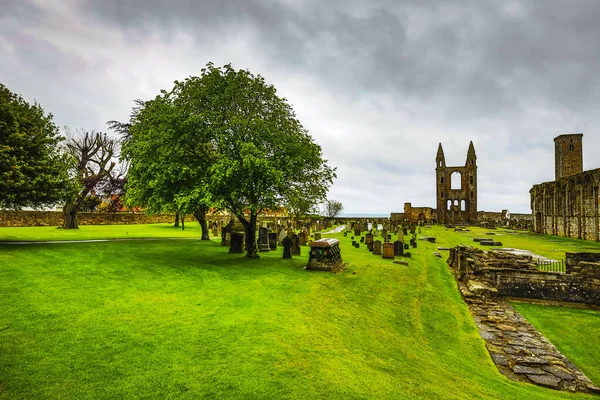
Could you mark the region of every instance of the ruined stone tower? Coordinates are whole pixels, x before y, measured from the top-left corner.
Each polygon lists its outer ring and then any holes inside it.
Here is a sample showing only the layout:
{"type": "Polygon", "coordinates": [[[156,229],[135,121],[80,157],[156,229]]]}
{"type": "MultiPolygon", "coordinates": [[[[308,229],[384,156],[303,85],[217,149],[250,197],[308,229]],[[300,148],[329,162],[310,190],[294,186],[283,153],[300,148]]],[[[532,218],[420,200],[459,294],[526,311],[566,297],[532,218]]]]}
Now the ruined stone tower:
{"type": "Polygon", "coordinates": [[[446,166],[444,153],[440,142],[436,159],[437,218],[438,223],[451,224],[473,224],[477,222],[477,172],[476,155],[472,140],[468,149],[465,166],[446,166]]]}
{"type": "Polygon", "coordinates": [[[555,180],[570,176],[579,174],[583,172],[582,151],[582,138],[583,134],[565,134],[554,137],[555,145],[555,180]]]}

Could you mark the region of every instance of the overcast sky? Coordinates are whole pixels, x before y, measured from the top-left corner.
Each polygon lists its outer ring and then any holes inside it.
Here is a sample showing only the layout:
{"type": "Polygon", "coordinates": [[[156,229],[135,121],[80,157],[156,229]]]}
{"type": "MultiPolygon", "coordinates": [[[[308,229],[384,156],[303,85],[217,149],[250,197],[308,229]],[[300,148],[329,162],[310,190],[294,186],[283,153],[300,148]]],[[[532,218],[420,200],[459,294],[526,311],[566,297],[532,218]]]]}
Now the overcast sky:
{"type": "Polygon", "coordinates": [[[198,74],[209,60],[219,66],[229,63],[263,76],[287,99],[339,175],[328,196],[343,202],[345,213],[388,213],[402,211],[404,202],[435,208],[435,158],[439,142],[443,144],[447,165],[464,165],[470,139],[474,144],[478,159],[478,210],[529,212],[529,191],[533,184],[554,180],[554,137],[563,133],[584,133],[584,170],[600,168],[600,1],[564,0],[501,1],[497,0],[417,0],[411,1],[295,0],[0,0],[0,82],[29,101],[37,100],[61,127],[106,130],[106,120],[127,120],[134,99],[152,99],[162,89],[171,89],[174,81],[198,74]]]}

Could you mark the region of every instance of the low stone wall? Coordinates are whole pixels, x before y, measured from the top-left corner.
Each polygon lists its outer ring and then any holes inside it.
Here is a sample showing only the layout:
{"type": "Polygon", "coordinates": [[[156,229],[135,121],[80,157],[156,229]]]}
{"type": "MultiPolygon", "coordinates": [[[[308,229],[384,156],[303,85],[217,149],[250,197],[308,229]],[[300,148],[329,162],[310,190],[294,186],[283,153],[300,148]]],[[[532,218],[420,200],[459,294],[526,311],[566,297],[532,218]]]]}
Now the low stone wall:
{"type": "Polygon", "coordinates": [[[567,253],[567,273],[562,273],[538,271],[537,266],[530,256],[518,256],[503,252],[485,251],[468,246],[458,246],[450,251],[448,262],[457,281],[462,282],[468,286],[484,288],[489,288],[491,294],[502,296],[539,299],[568,302],[576,302],[600,306],[600,264],[594,261],[600,260],[600,254],[594,253],[567,253]]]}
{"type": "MultiPolygon", "coordinates": [[[[78,214],[78,224],[83,225],[141,224],[164,223],[174,222],[175,215],[151,215],[127,213],[88,213],[82,212],[78,214]]],[[[49,226],[62,226],[63,222],[63,216],[62,212],[52,211],[0,211],[0,226],[5,227],[49,226]]]]}

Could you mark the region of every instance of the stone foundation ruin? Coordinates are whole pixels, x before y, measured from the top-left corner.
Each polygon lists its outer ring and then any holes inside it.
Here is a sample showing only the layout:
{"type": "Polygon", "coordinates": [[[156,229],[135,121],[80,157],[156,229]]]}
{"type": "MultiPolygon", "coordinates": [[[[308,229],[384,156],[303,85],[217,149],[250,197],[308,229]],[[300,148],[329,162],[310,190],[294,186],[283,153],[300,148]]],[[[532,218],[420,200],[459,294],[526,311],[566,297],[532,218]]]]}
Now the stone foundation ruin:
{"type": "Polygon", "coordinates": [[[514,297],[577,302],[600,306],[600,253],[566,253],[566,272],[550,272],[538,271],[538,266],[531,256],[498,251],[485,251],[468,246],[458,246],[450,250],[449,265],[481,336],[492,359],[500,371],[511,380],[530,383],[554,389],[575,392],[600,393],[600,388],[595,385],[552,344],[511,306],[505,297],[514,297]]]}

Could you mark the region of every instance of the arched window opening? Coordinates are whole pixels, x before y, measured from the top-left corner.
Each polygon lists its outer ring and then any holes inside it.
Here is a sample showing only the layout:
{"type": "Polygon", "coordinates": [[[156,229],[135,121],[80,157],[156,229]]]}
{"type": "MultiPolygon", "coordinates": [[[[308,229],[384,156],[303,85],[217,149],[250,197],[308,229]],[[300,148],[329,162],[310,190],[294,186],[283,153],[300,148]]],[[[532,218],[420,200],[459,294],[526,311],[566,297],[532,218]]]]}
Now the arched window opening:
{"type": "Polygon", "coordinates": [[[461,200],[461,211],[466,211],[466,202],[465,200],[461,200]]]}
{"type": "Polygon", "coordinates": [[[454,171],[451,175],[450,180],[451,178],[451,189],[458,189],[458,190],[462,189],[462,176],[460,172],[458,171],[454,171]]]}

